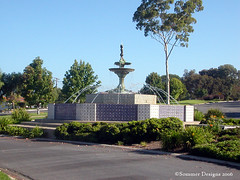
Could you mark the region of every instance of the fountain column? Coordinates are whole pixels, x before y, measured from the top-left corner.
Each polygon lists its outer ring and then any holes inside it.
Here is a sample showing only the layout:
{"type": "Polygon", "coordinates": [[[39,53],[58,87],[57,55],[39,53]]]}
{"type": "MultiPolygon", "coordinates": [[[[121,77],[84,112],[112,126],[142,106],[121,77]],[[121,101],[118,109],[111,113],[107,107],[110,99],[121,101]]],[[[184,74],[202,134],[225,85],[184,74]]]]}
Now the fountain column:
{"type": "Polygon", "coordinates": [[[117,87],[112,91],[115,93],[127,93],[127,92],[126,88],[125,90],[124,79],[128,73],[134,71],[134,69],[128,68],[124,68],[125,65],[129,65],[131,64],[130,62],[126,62],[123,57],[123,45],[120,45],[121,52],[120,55],[120,59],[119,61],[114,63],[116,65],[120,67],[118,68],[110,68],[109,70],[113,72],[118,75],[119,79],[119,83],[117,87]]]}

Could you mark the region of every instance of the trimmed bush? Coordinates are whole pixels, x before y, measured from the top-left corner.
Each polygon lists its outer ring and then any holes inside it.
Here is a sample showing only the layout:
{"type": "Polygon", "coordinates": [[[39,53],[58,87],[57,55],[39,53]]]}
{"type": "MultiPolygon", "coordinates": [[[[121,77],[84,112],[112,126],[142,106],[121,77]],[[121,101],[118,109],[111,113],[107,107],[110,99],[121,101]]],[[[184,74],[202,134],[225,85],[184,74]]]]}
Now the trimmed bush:
{"type": "Polygon", "coordinates": [[[164,134],[162,138],[162,141],[163,149],[170,151],[178,150],[182,150],[184,146],[183,133],[183,131],[169,131],[169,132],[164,134]]]}
{"type": "Polygon", "coordinates": [[[223,119],[223,124],[226,125],[240,125],[240,119],[223,119]]]}
{"type": "Polygon", "coordinates": [[[3,134],[13,136],[21,136],[25,138],[31,138],[42,137],[43,135],[43,130],[37,127],[33,128],[35,129],[30,130],[26,128],[14,126],[6,126],[1,128],[0,129],[0,133],[3,134]]]}
{"type": "Polygon", "coordinates": [[[194,109],[194,121],[200,121],[204,120],[204,114],[200,111],[199,111],[196,109],[194,109]]]}
{"type": "Polygon", "coordinates": [[[120,140],[119,137],[120,131],[118,127],[114,124],[109,124],[101,126],[101,128],[96,132],[96,136],[98,141],[104,143],[115,143],[120,140]]]}
{"type": "Polygon", "coordinates": [[[163,148],[167,150],[183,150],[188,151],[194,146],[198,144],[204,144],[213,141],[213,137],[214,137],[208,130],[201,127],[190,127],[192,126],[188,127],[185,130],[181,131],[170,131],[164,134],[162,140],[163,144],[163,148]]]}
{"type": "Polygon", "coordinates": [[[17,123],[21,123],[23,121],[31,121],[30,115],[29,114],[25,109],[21,108],[17,109],[15,109],[12,114],[12,119],[14,119],[17,123]]]}
{"type": "Polygon", "coordinates": [[[223,119],[224,118],[224,114],[218,109],[212,109],[208,110],[209,111],[205,114],[205,118],[207,119],[212,118],[219,118],[223,119]]]}
{"type": "Polygon", "coordinates": [[[87,123],[87,124],[76,122],[72,122],[68,124],[64,124],[56,128],[55,135],[59,139],[81,140],[94,142],[107,143],[115,143],[122,142],[128,144],[139,143],[143,141],[149,142],[150,141],[160,140],[163,133],[168,132],[166,131],[173,130],[178,131],[183,129],[183,122],[177,118],[168,118],[156,119],[149,119],[142,121],[131,121],[127,123],[116,123],[112,124],[99,122],[92,124],[87,123]]]}
{"type": "Polygon", "coordinates": [[[9,124],[14,124],[15,122],[12,118],[2,117],[4,118],[0,118],[0,128],[3,127],[7,126],[9,124]]]}
{"type": "Polygon", "coordinates": [[[187,128],[186,128],[184,132],[183,133],[184,149],[189,150],[194,146],[198,144],[203,144],[208,143],[212,141],[213,141],[214,135],[207,130],[207,129],[200,127],[195,127],[191,126],[187,128]]]}
{"type": "Polygon", "coordinates": [[[205,156],[220,159],[233,161],[240,162],[240,148],[239,150],[240,145],[240,141],[238,140],[228,140],[226,141],[208,144],[198,145],[192,148],[191,153],[195,155],[205,156]]]}

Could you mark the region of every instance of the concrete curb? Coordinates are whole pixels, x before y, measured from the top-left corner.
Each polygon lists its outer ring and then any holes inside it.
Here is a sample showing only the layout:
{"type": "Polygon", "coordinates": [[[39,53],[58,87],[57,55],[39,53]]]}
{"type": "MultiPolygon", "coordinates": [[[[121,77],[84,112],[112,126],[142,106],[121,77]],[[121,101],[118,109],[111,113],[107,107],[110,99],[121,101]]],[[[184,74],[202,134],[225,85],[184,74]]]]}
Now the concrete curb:
{"type": "Polygon", "coordinates": [[[144,153],[147,154],[166,155],[168,155],[173,156],[178,158],[183,159],[195,160],[205,162],[228,166],[236,168],[240,170],[240,163],[236,163],[234,162],[216,159],[205,157],[191,155],[187,154],[179,153],[175,153],[167,152],[163,151],[151,150],[136,148],[131,147],[114,145],[102,144],[86,142],[75,141],[61,140],[45,138],[36,138],[32,140],[42,141],[53,142],[58,142],[69,143],[79,145],[96,145],[104,147],[111,147],[124,149],[131,150],[144,153]]]}
{"type": "Polygon", "coordinates": [[[1,171],[7,175],[8,175],[8,177],[12,180],[33,180],[33,179],[22,174],[18,172],[8,169],[0,168],[0,172],[1,171]]]}

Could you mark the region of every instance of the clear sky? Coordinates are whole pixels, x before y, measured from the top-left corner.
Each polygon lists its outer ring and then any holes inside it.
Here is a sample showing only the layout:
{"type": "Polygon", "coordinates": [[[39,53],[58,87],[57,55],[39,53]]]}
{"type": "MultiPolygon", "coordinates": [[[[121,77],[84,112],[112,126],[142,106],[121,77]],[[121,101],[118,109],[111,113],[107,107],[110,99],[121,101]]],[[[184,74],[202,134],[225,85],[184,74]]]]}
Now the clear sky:
{"type": "MultiPolygon", "coordinates": [[[[113,0],[0,0],[0,68],[2,72],[10,73],[13,72],[22,72],[25,67],[30,64],[35,57],[39,56],[44,62],[43,66],[52,72],[53,76],[62,80],[66,71],[69,70],[75,59],[79,60],[81,59],[91,64],[95,73],[102,82],[102,87],[100,91],[111,89],[116,87],[118,83],[118,77],[107,69],[114,67],[114,62],[119,61],[120,57],[120,44],[124,44],[124,59],[132,63],[131,68],[135,68],[135,71],[131,73],[126,77],[125,82],[126,88],[136,90],[141,88],[148,74],[152,72],[156,72],[161,75],[165,75],[165,67],[164,52],[161,44],[149,37],[145,37],[142,31],[136,30],[135,25],[132,21],[133,15],[137,8],[140,4],[142,0],[123,0],[119,1],[113,0]]],[[[194,26],[195,31],[191,34],[188,48],[176,47],[170,57],[169,64],[169,70],[171,74],[176,74],[182,77],[185,69],[189,70],[194,69],[198,72],[203,69],[216,68],[221,65],[227,64],[231,64],[240,71],[240,0],[203,0],[204,10],[194,15],[198,22],[194,26]]]]}

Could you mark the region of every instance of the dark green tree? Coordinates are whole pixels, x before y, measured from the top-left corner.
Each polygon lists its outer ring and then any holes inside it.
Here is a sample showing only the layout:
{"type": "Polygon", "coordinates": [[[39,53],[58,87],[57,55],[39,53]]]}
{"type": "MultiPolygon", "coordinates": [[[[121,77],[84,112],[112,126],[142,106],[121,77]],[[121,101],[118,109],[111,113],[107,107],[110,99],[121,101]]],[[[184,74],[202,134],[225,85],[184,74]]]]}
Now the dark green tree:
{"type": "Polygon", "coordinates": [[[22,73],[18,73],[12,72],[14,73],[3,73],[2,76],[2,81],[4,84],[1,89],[1,95],[7,96],[6,97],[11,95],[12,94],[22,95],[21,94],[22,85],[23,81],[23,77],[22,73]]]}
{"type": "MultiPolygon", "coordinates": [[[[166,85],[167,93],[170,94],[170,81],[168,67],[168,61],[174,47],[178,44],[183,47],[187,47],[189,39],[190,34],[194,31],[192,24],[195,24],[197,22],[195,18],[193,18],[193,13],[203,11],[202,0],[142,0],[141,5],[137,9],[133,17],[133,21],[137,23],[136,28],[140,30],[144,30],[144,36],[150,36],[156,40],[163,45],[165,55],[166,71],[166,85]]],[[[170,99],[168,95],[167,99],[167,103],[170,104],[170,99]]]]}
{"type": "Polygon", "coordinates": [[[19,103],[21,98],[21,94],[23,79],[23,77],[21,73],[17,73],[13,72],[14,73],[3,73],[2,76],[2,80],[4,84],[1,89],[0,94],[3,99],[3,97],[7,98],[5,100],[12,104],[13,108],[15,108],[16,103],[19,103]]]}
{"type": "Polygon", "coordinates": [[[76,97],[76,101],[81,103],[85,101],[85,98],[86,94],[90,94],[95,92],[97,91],[93,88],[88,89],[82,92],[80,96],[77,99],[77,91],[78,92],[83,89],[91,86],[100,85],[100,83],[102,82],[98,81],[98,76],[93,74],[95,73],[94,72],[90,64],[88,63],[86,63],[83,61],[81,59],[79,64],[77,60],[75,60],[74,63],[67,72],[66,71],[65,77],[63,80],[63,85],[62,92],[65,98],[65,100],[70,97],[72,96],[72,99],[68,99],[71,103],[76,97]]]}
{"type": "Polygon", "coordinates": [[[0,69],[0,91],[1,89],[1,88],[4,84],[2,80],[2,73],[0,69]]]}
{"type": "Polygon", "coordinates": [[[180,95],[181,96],[185,97],[184,96],[186,93],[186,89],[185,85],[181,82],[182,81],[176,78],[171,78],[170,83],[171,96],[176,100],[179,100],[180,95]]]}
{"type": "MultiPolygon", "coordinates": [[[[163,89],[163,86],[161,76],[156,73],[157,72],[153,72],[149,74],[146,78],[145,83],[151,86],[161,89],[163,89]]],[[[144,86],[140,91],[140,93],[145,94],[154,94],[154,93],[148,86],[144,85],[144,86]]]]}
{"type": "Polygon", "coordinates": [[[30,105],[36,105],[38,109],[38,114],[39,112],[39,108],[41,104],[49,103],[50,102],[54,102],[53,89],[52,73],[45,68],[42,68],[43,60],[39,58],[41,57],[36,57],[31,64],[24,69],[23,78],[23,84],[22,95],[28,103],[30,105]]]}

